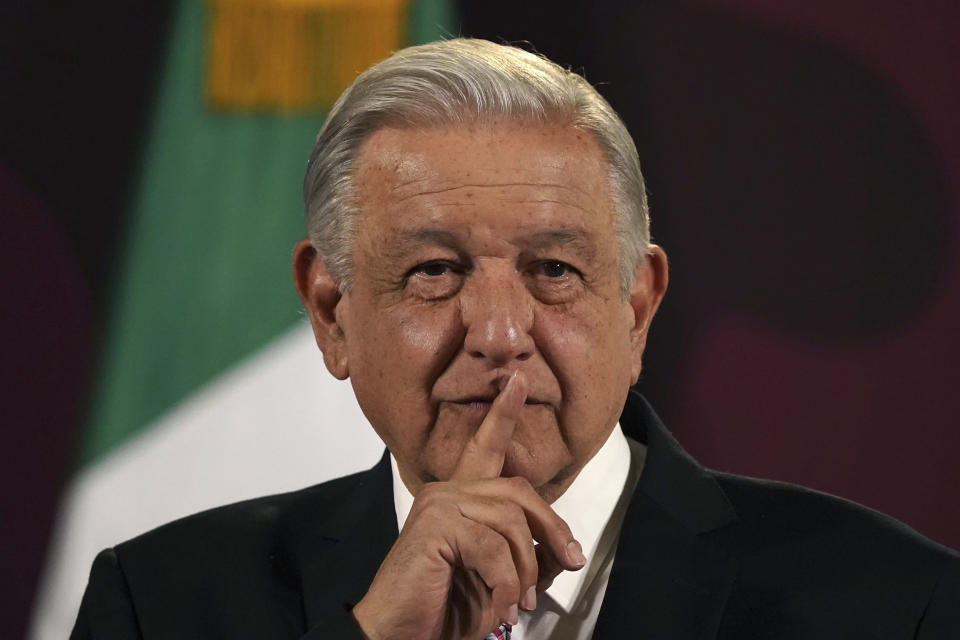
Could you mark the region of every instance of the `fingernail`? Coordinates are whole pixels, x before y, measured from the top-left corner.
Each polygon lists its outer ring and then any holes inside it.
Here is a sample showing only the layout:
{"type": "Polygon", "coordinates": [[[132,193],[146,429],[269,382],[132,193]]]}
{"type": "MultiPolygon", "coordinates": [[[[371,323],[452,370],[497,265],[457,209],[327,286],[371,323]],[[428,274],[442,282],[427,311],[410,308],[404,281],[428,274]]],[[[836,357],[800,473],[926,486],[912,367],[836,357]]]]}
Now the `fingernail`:
{"type": "Polygon", "coordinates": [[[567,544],[566,550],[568,561],[578,567],[582,567],[586,563],[586,559],[582,552],[582,548],[578,541],[574,540],[567,544]]]}
{"type": "Polygon", "coordinates": [[[518,604],[512,604],[508,611],[508,623],[515,626],[518,622],[518,604]]]}
{"type": "Polygon", "coordinates": [[[537,604],[536,587],[532,585],[525,593],[521,599],[521,604],[522,608],[528,611],[532,611],[536,609],[537,604]]]}

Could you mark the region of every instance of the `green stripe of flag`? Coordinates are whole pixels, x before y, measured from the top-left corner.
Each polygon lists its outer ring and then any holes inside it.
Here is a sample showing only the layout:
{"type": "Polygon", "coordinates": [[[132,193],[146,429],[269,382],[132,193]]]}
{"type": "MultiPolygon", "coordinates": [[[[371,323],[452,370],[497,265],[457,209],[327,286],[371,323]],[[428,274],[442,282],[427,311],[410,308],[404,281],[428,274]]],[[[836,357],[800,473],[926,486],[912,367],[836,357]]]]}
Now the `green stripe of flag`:
{"type": "MultiPolygon", "coordinates": [[[[200,386],[295,323],[301,310],[290,280],[290,249],[303,232],[300,186],[306,159],[322,119],[262,114],[237,115],[210,112],[204,102],[205,27],[203,3],[198,0],[182,0],[171,34],[152,127],[145,151],[140,184],[134,200],[125,251],[118,262],[114,306],[105,334],[104,357],[93,396],[88,427],[81,454],[81,464],[89,463],[129,437],[200,386]]],[[[411,6],[410,41],[423,42],[450,34],[454,27],[449,0],[420,0],[411,6]]]]}

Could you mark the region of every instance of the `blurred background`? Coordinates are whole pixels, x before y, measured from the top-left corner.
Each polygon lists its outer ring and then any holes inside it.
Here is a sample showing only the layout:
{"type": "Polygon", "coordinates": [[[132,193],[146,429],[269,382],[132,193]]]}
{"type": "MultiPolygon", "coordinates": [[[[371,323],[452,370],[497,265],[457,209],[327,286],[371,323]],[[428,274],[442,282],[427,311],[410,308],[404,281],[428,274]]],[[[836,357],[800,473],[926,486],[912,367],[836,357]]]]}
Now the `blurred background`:
{"type": "Polygon", "coordinates": [[[960,548],[960,391],[960,231],[960,84],[958,80],[960,5],[952,1],[908,3],[891,0],[507,1],[399,0],[160,0],[150,3],[9,2],[0,11],[0,258],[7,288],[3,304],[2,569],[0,636],[62,639],[69,632],[95,551],[179,515],[237,499],[304,486],[372,464],[381,451],[346,386],[326,376],[288,277],[291,246],[303,233],[300,181],[323,111],[356,73],[400,46],[457,34],[520,42],[586,75],[610,101],[634,134],[651,195],[654,237],[671,256],[671,286],[652,333],[640,387],[684,445],[706,466],[804,484],[884,510],[940,543],[960,548]]]}

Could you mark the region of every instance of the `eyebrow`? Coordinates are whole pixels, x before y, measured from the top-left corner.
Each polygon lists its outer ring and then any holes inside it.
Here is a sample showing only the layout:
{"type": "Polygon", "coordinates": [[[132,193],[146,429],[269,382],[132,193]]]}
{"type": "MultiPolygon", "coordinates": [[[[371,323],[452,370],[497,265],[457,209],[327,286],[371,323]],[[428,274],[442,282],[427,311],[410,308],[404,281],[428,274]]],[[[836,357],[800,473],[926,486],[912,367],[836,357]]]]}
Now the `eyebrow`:
{"type": "Polygon", "coordinates": [[[560,247],[570,250],[591,264],[598,258],[598,248],[595,242],[591,242],[590,234],[582,230],[574,228],[575,229],[560,229],[536,232],[521,237],[526,251],[541,251],[560,247]]]}
{"type": "MultiPolygon", "coordinates": [[[[539,249],[561,245],[566,245],[578,250],[591,250],[585,233],[575,229],[554,229],[519,235],[518,241],[527,249],[539,249]]],[[[398,246],[422,245],[426,244],[439,245],[454,248],[461,248],[465,243],[468,233],[442,229],[422,228],[420,229],[406,230],[401,232],[397,241],[398,246]]]]}
{"type": "Polygon", "coordinates": [[[426,228],[403,231],[400,234],[397,243],[400,246],[421,245],[425,244],[447,246],[445,247],[456,248],[462,247],[466,238],[466,233],[440,229],[436,229],[426,228]]]}
{"type": "Polygon", "coordinates": [[[541,248],[559,245],[572,245],[576,248],[587,248],[587,243],[586,234],[579,230],[567,229],[559,229],[555,230],[540,231],[521,236],[523,243],[533,248],[541,248]]]}

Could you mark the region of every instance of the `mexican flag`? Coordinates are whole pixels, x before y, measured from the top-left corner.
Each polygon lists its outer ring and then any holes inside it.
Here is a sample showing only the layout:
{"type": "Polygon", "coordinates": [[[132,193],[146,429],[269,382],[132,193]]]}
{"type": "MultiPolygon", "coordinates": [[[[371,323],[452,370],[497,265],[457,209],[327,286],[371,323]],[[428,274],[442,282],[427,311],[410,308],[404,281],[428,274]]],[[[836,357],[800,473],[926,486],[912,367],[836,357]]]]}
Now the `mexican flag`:
{"type": "Polygon", "coordinates": [[[242,15],[242,10],[257,2],[181,0],[172,29],[137,191],[130,207],[129,231],[117,264],[112,310],[76,473],[63,502],[29,636],[39,640],[68,637],[93,558],[100,550],[180,516],[246,498],[295,489],[371,466],[383,447],[362,416],[347,382],[338,382],[327,373],[292,285],[290,261],[292,245],[305,234],[300,186],[313,140],[323,120],[317,101],[330,101],[357,72],[401,45],[434,40],[455,31],[448,0],[272,2],[302,13],[242,15]],[[268,50],[258,53],[246,44],[253,39],[268,50]]]}

